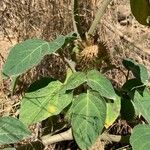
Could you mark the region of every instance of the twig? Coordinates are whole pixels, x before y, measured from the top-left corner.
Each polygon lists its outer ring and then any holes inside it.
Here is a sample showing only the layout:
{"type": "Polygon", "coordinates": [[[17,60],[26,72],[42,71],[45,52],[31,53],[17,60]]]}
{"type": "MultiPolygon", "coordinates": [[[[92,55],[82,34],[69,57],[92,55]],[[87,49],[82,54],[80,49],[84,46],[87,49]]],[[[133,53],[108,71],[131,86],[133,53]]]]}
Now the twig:
{"type": "Polygon", "coordinates": [[[88,35],[93,35],[94,31],[95,31],[98,24],[104,14],[106,9],[107,9],[107,7],[111,1],[112,0],[104,0],[102,4],[101,3],[101,8],[100,6],[95,16],[95,18],[88,32],[88,35]]]}
{"type": "MultiPolygon", "coordinates": [[[[48,145],[58,142],[70,140],[73,140],[72,130],[70,129],[62,133],[58,134],[52,136],[48,135],[41,137],[42,142],[44,145],[48,145]]],[[[117,135],[113,135],[105,133],[104,133],[98,138],[101,140],[105,141],[118,142],[125,143],[129,143],[129,137],[130,137],[129,135],[125,136],[117,135]]]]}

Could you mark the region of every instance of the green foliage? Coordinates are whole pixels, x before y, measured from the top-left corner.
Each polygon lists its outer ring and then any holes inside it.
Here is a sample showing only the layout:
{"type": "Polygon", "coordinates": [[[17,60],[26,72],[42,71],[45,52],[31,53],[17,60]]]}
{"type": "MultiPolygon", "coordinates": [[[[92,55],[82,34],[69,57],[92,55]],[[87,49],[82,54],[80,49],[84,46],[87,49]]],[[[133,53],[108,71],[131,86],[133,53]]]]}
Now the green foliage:
{"type": "Polygon", "coordinates": [[[132,78],[132,79],[127,80],[123,86],[122,85],[122,89],[124,92],[128,92],[128,93],[130,96],[131,98],[130,91],[132,91],[139,88],[139,87],[143,87],[146,85],[143,85],[143,84],[140,80],[136,78],[132,78]]]}
{"type": "Polygon", "coordinates": [[[110,81],[104,76],[99,72],[95,70],[91,70],[93,71],[89,71],[87,74],[87,86],[88,84],[90,88],[91,87],[94,90],[98,92],[99,92],[100,95],[109,99],[116,99],[116,95],[112,85],[110,81]]]}
{"type": "Polygon", "coordinates": [[[97,138],[102,131],[105,122],[106,114],[106,103],[103,98],[103,97],[100,96],[99,93],[91,91],[87,91],[87,93],[80,94],[77,98],[76,97],[71,108],[71,122],[72,126],[73,134],[77,143],[81,149],[89,149],[95,142],[97,138]]]}
{"type": "Polygon", "coordinates": [[[127,69],[130,71],[132,71],[133,75],[144,84],[147,84],[148,82],[149,77],[148,72],[146,68],[143,64],[137,64],[137,63],[130,59],[124,59],[123,62],[123,64],[126,68],[127,69]]]}
{"type": "Polygon", "coordinates": [[[101,96],[111,99],[115,99],[116,97],[115,90],[114,92],[113,86],[112,86],[110,81],[98,71],[94,70],[90,70],[92,71],[87,72],[87,74],[83,72],[76,72],[72,74],[68,80],[66,86],[65,84],[65,89],[68,90],[69,90],[73,89],[86,82],[88,86],[92,88],[94,90],[100,93],[101,96]]]}
{"type": "Polygon", "coordinates": [[[144,65],[138,64],[132,60],[128,59],[124,59],[126,60],[123,60],[123,63],[126,68],[132,72],[135,77],[126,81],[127,82],[123,85],[122,89],[126,94],[125,93],[122,97],[122,102],[121,113],[123,118],[127,120],[132,120],[135,116],[136,113],[141,114],[149,123],[149,107],[148,109],[149,103],[150,93],[148,89],[147,90],[146,85],[148,82],[148,72],[144,65]]]}
{"type": "MultiPolygon", "coordinates": [[[[90,70],[86,72],[76,72],[75,69],[70,67],[67,71],[67,76],[65,82],[61,83],[60,81],[49,78],[44,78],[32,84],[27,91],[21,102],[19,120],[12,117],[0,117],[0,144],[7,144],[17,142],[31,135],[26,126],[32,125],[34,123],[41,122],[46,119],[51,119],[53,117],[62,113],[64,117],[68,114],[68,125],[71,126],[73,135],[79,147],[84,150],[88,150],[93,145],[100,134],[102,133],[103,129],[110,127],[118,117],[122,118],[128,121],[134,121],[137,114],[142,115],[147,122],[150,123],[150,113],[149,109],[150,103],[150,93],[147,87],[149,78],[147,70],[144,65],[137,63],[130,59],[124,59],[123,64],[128,71],[128,73],[132,73],[133,78],[129,79],[127,73],[127,79],[121,89],[114,88],[109,80],[97,70],[90,70]]],[[[59,36],[57,39],[50,43],[39,39],[30,39],[18,44],[12,48],[2,71],[5,76],[13,78],[12,89],[14,89],[17,82],[18,76],[35,66],[38,65],[45,55],[57,53],[61,49],[65,48],[68,44],[72,44],[76,37],[72,33],[65,36],[59,36]]],[[[134,150],[142,149],[147,150],[150,146],[148,139],[150,138],[150,129],[149,125],[139,125],[133,129],[133,134],[131,135],[130,142],[134,150]]],[[[133,14],[140,23],[145,25],[149,25],[148,18],[150,15],[150,6],[148,0],[130,0],[133,14]]],[[[72,56],[72,51],[76,47],[72,47],[70,52],[72,56]]],[[[78,54],[79,50],[74,53],[78,54]]],[[[67,66],[70,66],[69,62],[67,66]]]]}
{"type": "Polygon", "coordinates": [[[64,85],[64,90],[71,90],[76,88],[85,82],[86,82],[86,74],[83,72],[76,72],[74,73],[69,77],[65,86],[64,85]]]}
{"type": "Polygon", "coordinates": [[[63,94],[59,92],[63,85],[61,82],[57,81],[52,81],[54,82],[51,82],[45,87],[35,91],[27,93],[26,94],[24,98],[22,100],[20,112],[20,117],[19,119],[25,124],[29,125],[43,120],[51,116],[59,114],[63,109],[71,103],[72,98],[72,94],[63,94]],[[30,109],[32,112],[32,113],[29,111],[30,109]]]}
{"type": "Polygon", "coordinates": [[[134,150],[149,150],[150,146],[150,139],[149,141],[150,137],[150,125],[137,125],[133,130],[133,132],[130,138],[130,142],[133,149],[134,150]]]}
{"type": "Polygon", "coordinates": [[[107,108],[107,113],[106,117],[105,126],[107,128],[111,126],[118,117],[120,114],[121,105],[121,101],[119,96],[117,96],[115,100],[111,101],[113,100],[108,100],[106,104],[107,108]]]}
{"type": "Polygon", "coordinates": [[[150,104],[150,91],[148,89],[144,89],[144,91],[140,92],[139,91],[135,91],[135,94],[133,99],[133,103],[138,112],[146,119],[149,124],[150,124],[150,106],[149,108],[150,104]]]}
{"type": "MultiPolygon", "coordinates": [[[[22,100],[20,110],[19,119],[18,121],[28,126],[34,123],[40,122],[52,116],[59,115],[62,111],[65,116],[68,109],[67,115],[69,115],[68,121],[71,122],[72,132],[75,139],[78,145],[82,149],[89,149],[95,142],[98,137],[101,133],[105,126],[107,128],[112,125],[115,120],[121,115],[121,118],[131,121],[134,120],[137,113],[142,115],[149,123],[150,121],[149,116],[150,116],[148,107],[149,103],[150,93],[146,87],[148,80],[148,73],[146,68],[142,65],[137,63],[132,60],[128,59],[124,59],[123,64],[130,73],[131,71],[134,76],[133,78],[126,81],[122,87],[121,91],[117,95],[110,81],[103,75],[99,71],[95,70],[91,70],[86,72],[73,72],[69,69],[65,82],[56,81],[50,78],[43,78],[40,80],[35,82],[30,86],[22,100]],[[82,85],[83,89],[80,88],[82,85]]],[[[15,138],[11,141],[5,141],[5,143],[15,142],[20,140],[26,137],[25,135],[16,140],[15,138]]],[[[17,76],[13,76],[14,78],[17,76]]]]}
{"type": "Polygon", "coordinates": [[[143,24],[144,25],[150,26],[150,4],[149,0],[130,0],[131,10],[133,14],[139,23],[143,24]]]}
{"type": "MultiPolygon", "coordinates": [[[[150,113],[149,109],[150,103],[150,92],[146,86],[148,82],[148,72],[146,68],[143,65],[139,64],[138,64],[132,60],[128,59],[124,59],[126,60],[123,60],[123,65],[130,71],[131,71],[134,76],[133,78],[126,81],[122,88],[123,94],[122,92],[121,109],[121,114],[122,118],[128,120],[128,121],[132,121],[136,116],[138,113],[138,115],[142,115],[146,120],[149,124],[150,122],[150,113]]],[[[150,133],[149,129],[150,129],[149,125],[137,125],[133,130],[133,132],[130,139],[130,143],[132,147],[133,150],[139,150],[143,149],[144,150],[148,150],[150,146],[149,139],[150,133]]]]}
{"type": "Polygon", "coordinates": [[[57,39],[50,43],[39,39],[29,39],[23,42],[18,44],[14,47],[11,50],[8,57],[3,69],[3,74],[8,77],[11,77],[18,76],[33,67],[37,65],[38,65],[45,55],[54,53],[55,52],[59,49],[65,44],[66,44],[65,41],[69,42],[68,38],[69,39],[74,38],[71,33],[70,35],[63,36],[59,36],[57,39]]]}
{"type": "Polygon", "coordinates": [[[31,134],[27,128],[22,122],[17,119],[13,117],[9,117],[10,116],[6,117],[1,117],[0,120],[0,145],[3,144],[8,144],[17,142],[30,136],[31,134]]]}
{"type": "Polygon", "coordinates": [[[120,114],[121,112],[121,118],[128,121],[132,121],[136,115],[135,109],[133,104],[131,100],[128,96],[123,96],[121,100],[121,109],[120,114]]]}

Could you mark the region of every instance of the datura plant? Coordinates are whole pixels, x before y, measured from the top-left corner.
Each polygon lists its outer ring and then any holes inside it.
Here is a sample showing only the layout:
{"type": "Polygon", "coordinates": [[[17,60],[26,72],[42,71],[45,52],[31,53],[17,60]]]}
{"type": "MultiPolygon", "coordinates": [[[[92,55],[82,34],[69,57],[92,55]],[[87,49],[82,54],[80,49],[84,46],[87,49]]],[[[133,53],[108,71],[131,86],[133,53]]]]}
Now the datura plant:
{"type": "MultiPolygon", "coordinates": [[[[25,93],[21,101],[18,118],[7,116],[0,117],[0,144],[11,144],[31,137],[30,126],[37,123],[41,123],[47,119],[51,119],[55,116],[63,115],[65,125],[62,130],[69,130],[71,135],[70,139],[74,138],[80,149],[85,150],[90,149],[91,147],[101,135],[106,133],[108,128],[114,123],[116,119],[122,118],[134,122],[138,118],[143,117],[143,123],[134,127],[129,140],[133,150],[137,150],[141,149],[145,150],[149,150],[150,144],[149,137],[150,139],[150,111],[149,107],[150,103],[150,93],[148,87],[148,72],[144,65],[139,64],[130,59],[125,59],[121,61],[127,71],[126,77],[128,77],[129,71],[132,75],[132,77],[128,78],[120,89],[113,85],[109,79],[102,73],[104,68],[112,65],[110,53],[105,42],[95,35],[95,28],[111,0],[104,0],[96,15],[95,19],[92,24],[88,32],[84,34],[84,38],[79,35],[81,35],[77,30],[64,36],[65,35],[60,35],[53,42],[48,42],[41,39],[29,39],[16,45],[11,49],[2,71],[4,78],[11,78],[13,81],[12,86],[14,91],[20,76],[39,64],[46,55],[55,55],[60,57],[66,65],[67,78],[63,82],[56,79],[48,78],[50,79],[44,78],[33,83],[25,93]],[[67,48],[71,57],[69,58],[61,54],[67,48]]],[[[150,4],[148,0],[130,0],[132,13],[141,24],[150,25],[149,16],[150,18],[150,4]]],[[[46,139],[43,134],[40,138],[43,143],[50,143],[50,139],[46,139]]],[[[56,135],[49,134],[48,138],[56,135]]],[[[77,12],[73,11],[73,15],[77,12]]],[[[61,131],[59,127],[57,130],[61,131]]]]}

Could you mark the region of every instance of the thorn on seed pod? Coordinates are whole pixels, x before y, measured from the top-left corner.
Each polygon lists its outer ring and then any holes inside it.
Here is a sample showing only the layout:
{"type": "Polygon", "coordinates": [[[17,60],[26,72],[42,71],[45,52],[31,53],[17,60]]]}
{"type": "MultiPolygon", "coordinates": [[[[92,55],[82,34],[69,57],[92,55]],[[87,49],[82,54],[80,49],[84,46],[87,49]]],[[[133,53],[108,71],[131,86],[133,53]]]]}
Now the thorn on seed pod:
{"type": "Polygon", "coordinates": [[[86,36],[86,40],[84,41],[76,41],[79,43],[77,43],[80,50],[79,54],[78,52],[77,55],[77,64],[76,69],[79,71],[85,71],[93,69],[97,69],[99,70],[102,66],[105,61],[106,64],[110,64],[111,63],[110,58],[110,54],[108,50],[107,45],[106,43],[102,41],[98,41],[98,38],[94,39],[94,37],[92,36],[86,36]]]}

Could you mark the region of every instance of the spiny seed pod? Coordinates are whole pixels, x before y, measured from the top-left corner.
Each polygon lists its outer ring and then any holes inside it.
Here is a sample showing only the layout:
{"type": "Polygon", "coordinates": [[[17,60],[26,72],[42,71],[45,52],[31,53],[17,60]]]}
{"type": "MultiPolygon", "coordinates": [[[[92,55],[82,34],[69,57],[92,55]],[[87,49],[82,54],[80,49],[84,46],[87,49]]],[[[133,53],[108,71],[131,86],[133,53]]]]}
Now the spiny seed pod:
{"type": "Polygon", "coordinates": [[[78,46],[80,50],[80,51],[77,55],[77,64],[76,69],[79,71],[85,71],[93,69],[98,69],[98,70],[102,67],[104,63],[108,65],[109,64],[111,63],[110,54],[105,43],[103,42],[94,42],[94,40],[90,38],[86,41],[82,42],[83,41],[78,41],[78,46]]]}

